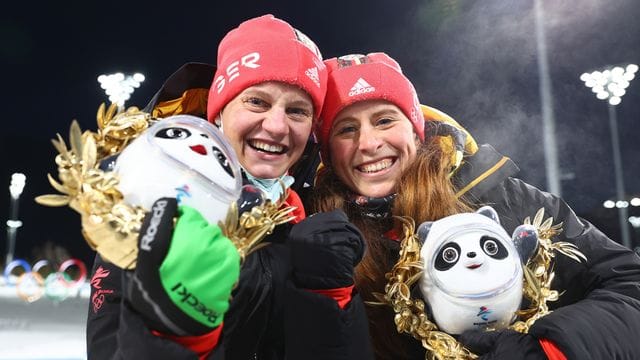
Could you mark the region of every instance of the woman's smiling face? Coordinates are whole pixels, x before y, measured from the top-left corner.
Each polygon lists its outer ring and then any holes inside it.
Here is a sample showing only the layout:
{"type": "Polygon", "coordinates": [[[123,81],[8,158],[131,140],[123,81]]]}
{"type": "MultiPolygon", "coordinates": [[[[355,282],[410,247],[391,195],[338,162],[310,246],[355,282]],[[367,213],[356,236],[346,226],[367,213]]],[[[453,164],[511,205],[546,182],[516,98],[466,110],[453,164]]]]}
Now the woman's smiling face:
{"type": "Polygon", "coordinates": [[[270,81],[248,87],[227,104],[220,114],[223,132],[232,145],[243,168],[255,177],[267,179],[277,178],[287,173],[290,167],[301,157],[311,132],[314,109],[310,96],[303,90],[296,86],[280,82],[270,81]]]}
{"type": "Polygon", "coordinates": [[[355,103],[345,108],[337,114],[331,130],[329,144],[331,164],[340,180],[357,194],[373,197],[381,197],[394,193],[396,185],[404,169],[415,160],[418,141],[411,122],[397,106],[387,101],[381,100],[368,100],[355,103]]]}

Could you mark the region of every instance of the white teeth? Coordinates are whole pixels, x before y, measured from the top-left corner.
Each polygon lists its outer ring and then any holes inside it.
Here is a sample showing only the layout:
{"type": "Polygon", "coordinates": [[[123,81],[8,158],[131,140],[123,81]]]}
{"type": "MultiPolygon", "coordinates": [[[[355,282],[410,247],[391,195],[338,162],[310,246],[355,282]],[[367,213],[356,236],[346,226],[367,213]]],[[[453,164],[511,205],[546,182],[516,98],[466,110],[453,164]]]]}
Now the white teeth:
{"type": "Polygon", "coordinates": [[[260,141],[251,141],[251,146],[257,149],[262,150],[268,152],[278,153],[282,153],[284,151],[284,147],[283,146],[275,145],[268,144],[260,141]]]}
{"type": "Polygon", "coordinates": [[[390,167],[393,163],[391,159],[383,159],[382,161],[361,166],[358,168],[360,171],[370,173],[379,171],[384,169],[390,167]]]}

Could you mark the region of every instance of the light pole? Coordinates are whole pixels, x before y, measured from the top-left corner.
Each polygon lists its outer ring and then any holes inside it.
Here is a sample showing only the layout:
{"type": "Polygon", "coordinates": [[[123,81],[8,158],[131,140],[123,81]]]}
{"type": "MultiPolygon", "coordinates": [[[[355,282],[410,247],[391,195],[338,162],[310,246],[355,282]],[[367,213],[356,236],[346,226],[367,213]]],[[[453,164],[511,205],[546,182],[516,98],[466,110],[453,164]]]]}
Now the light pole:
{"type": "Polygon", "coordinates": [[[10,218],[6,221],[7,229],[7,245],[6,264],[10,263],[13,259],[15,248],[15,241],[17,233],[17,229],[22,226],[22,222],[18,218],[18,208],[19,198],[24,188],[26,180],[26,176],[20,172],[12,174],[9,190],[11,195],[10,212],[10,218]]]}
{"type": "Polygon", "coordinates": [[[113,73],[115,74],[104,75],[106,74],[100,75],[97,79],[102,89],[104,89],[111,102],[117,104],[119,111],[123,111],[125,102],[129,99],[134,90],[139,87],[141,83],[145,80],[145,76],[140,73],[125,76],[123,73],[113,73]]]}
{"type": "Polygon", "coordinates": [[[560,179],[559,162],[557,148],[555,123],[553,97],[551,79],[549,71],[545,30],[543,21],[545,18],[543,5],[541,0],[534,0],[535,28],[536,32],[537,54],[539,78],[539,91],[541,100],[543,140],[547,183],[547,191],[561,197],[562,191],[560,179]]]}
{"type": "MultiPolygon", "coordinates": [[[[613,154],[617,202],[624,202],[625,196],[622,162],[621,158],[615,106],[621,103],[622,96],[626,93],[626,89],[638,70],[638,65],[634,64],[630,64],[625,67],[616,66],[614,67],[608,67],[602,71],[594,71],[590,73],[584,73],[579,78],[595,93],[597,98],[608,102],[609,121],[613,154]]],[[[628,205],[626,206],[618,206],[619,223],[620,227],[622,244],[627,247],[631,248],[631,243],[628,222],[628,205]]]]}

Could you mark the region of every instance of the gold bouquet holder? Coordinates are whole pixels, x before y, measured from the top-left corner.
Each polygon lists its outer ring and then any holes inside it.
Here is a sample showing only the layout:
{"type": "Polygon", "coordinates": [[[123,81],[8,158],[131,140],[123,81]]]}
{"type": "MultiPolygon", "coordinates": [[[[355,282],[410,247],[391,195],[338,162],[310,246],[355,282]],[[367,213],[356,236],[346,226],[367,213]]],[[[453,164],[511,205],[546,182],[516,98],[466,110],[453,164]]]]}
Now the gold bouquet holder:
{"type": "MultiPolygon", "coordinates": [[[[37,196],[36,200],[39,204],[55,207],[68,206],[80,214],[83,235],[90,247],[98,252],[103,258],[124,269],[132,269],[136,266],[138,234],[147,210],[137,206],[130,206],[124,202],[122,193],[118,189],[119,180],[114,172],[100,170],[100,163],[108,157],[119,153],[132,141],[154,123],[161,120],[134,107],[118,112],[115,103],[107,108],[101,103],[97,113],[97,131],[82,131],[75,119],[70,126],[68,146],[59,134],[51,141],[58,153],[55,159],[58,169],[58,181],[48,174],[48,179],[53,188],[60,193],[37,196]]],[[[258,243],[278,225],[290,221],[295,207],[283,206],[283,198],[275,202],[267,201],[240,215],[236,203],[232,203],[224,222],[219,222],[222,231],[235,245],[242,259],[253,250],[257,248],[258,243]]]]}
{"type": "MultiPolygon", "coordinates": [[[[420,341],[426,350],[425,359],[452,360],[476,359],[478,357],[467,349],[452,336],[438,329],[437,325],[431,321],[425,311],[426,303],[421,299],[412,299],[411,288],[422,277],[423,265],[420,255],[421,245],[414,231],[414,224],[411,219],[399,218],[403,225],[403,235],[399,259],[390,272],[386,274],[387,282],[384,294],[376,294],[376,298],[383,304],[391,306],[396,314],[394,319],[398,332],[408,334],[420,341]]],[[[519,319],[509,327],[521,333],[526,333],[536,320],[550,313],[547,302],[559,299],[559,291],[550,289],[554,277],[553,260],[558,252],[579,262],[586,261],[586,257],[579,251],[575,245],[567,242],[552,242],[551,239],[562,231],[562,223],[554,225],[551,217],[543,221],[545,209],[541,208],[536,214],[532,223],[528,216],[523,224],[531,224],[537,229],[539,239],[536,252],[523,268],[524,277],[523,286],[523,296],[529,303],[529,307],[515,312],[519,319]]]]}

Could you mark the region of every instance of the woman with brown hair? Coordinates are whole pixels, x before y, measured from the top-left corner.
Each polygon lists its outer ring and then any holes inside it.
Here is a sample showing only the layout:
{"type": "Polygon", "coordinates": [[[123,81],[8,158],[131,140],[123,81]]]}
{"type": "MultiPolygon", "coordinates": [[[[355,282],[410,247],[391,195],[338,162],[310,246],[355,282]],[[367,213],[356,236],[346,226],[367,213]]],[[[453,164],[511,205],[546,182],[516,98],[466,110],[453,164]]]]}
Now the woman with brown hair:
{"type": "MultiPolygon", "coordinates": [[[[355,274],[356,286],[365,300],[376,301],[373,292],[383,293],[387,274],[398,258],[398,230],[390,216],[395,215],[412,217],[417,224],[489,204],[498,212],[503,227],[510,232],[541,208],[563,226],[563,232],[553,240],[573,243],[588,259],[585,264],[560,257],[556,260],[554,287],[564,291],[559,300],[550,304],[553,312],[538,320],[525,335],[511,330],[482,333],[464,333],[459,340],[483,359],[561,359],[610,358],[633,359],[640,353],[640,345],[631,334],[640,332],[640,259],[631,251],[614,242],[586,221],[578,217],[563,200],[512,177],[518,170],[514,163],[487,145],[474,147],[459,167],[457,152],[439,135],[443,127],[426,122],[414,88],[395,61],[382,52],[365,55],[352,55],[326,60],[329,75],[327,95],[316,134],[321,146],[324,166],[318,174],[311,210],[323,211],[335,208],[343,209],[366,236],[367,251],[355,274]]],[[[376,357],[381,359],[424,358],[424,352],[417,341],[396,333],[392,310],[369,305],[367,310],[376,357]]]]}

